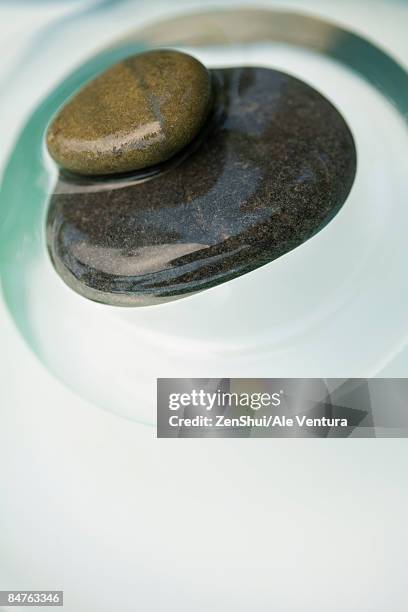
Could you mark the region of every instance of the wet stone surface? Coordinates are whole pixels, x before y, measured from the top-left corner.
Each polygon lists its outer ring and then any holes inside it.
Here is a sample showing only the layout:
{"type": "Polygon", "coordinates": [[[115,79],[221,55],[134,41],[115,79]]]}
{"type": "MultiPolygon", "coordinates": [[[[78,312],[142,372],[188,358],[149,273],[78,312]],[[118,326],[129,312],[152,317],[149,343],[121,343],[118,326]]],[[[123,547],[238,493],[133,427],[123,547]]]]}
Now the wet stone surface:
{"type": "Polygon", "coordinates": [[[182,156],[173,159],[161,168],[161,173],[146,180],[136,176],[115,178],[107,181],[81,180],[61,176],[51,200],[47,225],[48,247],[56,269],[65,282],[80,294],[97,301],[121,305],[144,305],[172,299],[216,285],[257,268],[290,251],[310,238],[326,225],[340,209],[350,191],[356,171],[356,154],[352,136],[341,115],[325,98],[299,80],[274,70],[255,68],[232,68],[212,70],[216,95],[214,110],[201,136],[182,156]]]}
{"type": "Polygon", "coordinates": [[[171,157],[183,148],[194,138],[205,122],[211,105],[211,79],[208,70],[196,59],[183,53],[171,50],[154,50],[127,58],[108,69],[91,81],[68,101],[52,121],[47,134],[47,145],[50,153],[60,166],[72,172],[88,175],[102,175],[135,170],[160,163],[171,157]]]}

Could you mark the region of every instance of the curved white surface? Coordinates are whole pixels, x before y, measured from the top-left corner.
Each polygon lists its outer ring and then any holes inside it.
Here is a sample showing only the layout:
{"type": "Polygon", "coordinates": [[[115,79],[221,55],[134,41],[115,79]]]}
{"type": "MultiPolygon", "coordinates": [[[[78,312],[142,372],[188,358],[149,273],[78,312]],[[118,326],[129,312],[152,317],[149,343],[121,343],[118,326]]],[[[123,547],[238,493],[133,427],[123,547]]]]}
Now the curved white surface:
{"type": "MultiPolygon", "coordinates": [[[[374,114],[367,117],[358,106],[362,84],[343,70],[308,53],[303,56],[280,49],[281,68],[308,71],[308,80],[337,102],[350,123],[359,146],[359,175],[350,198],[334,222],[308,243],[273,264],[220,287],[177,302],[136,311],[112,309],[83,300],[60,283],[45,257],[33,274],[53,296],[55,307],[46,316],[48,338],[44,338],[44,305],[34,289],[30,307],[42,358],[78,381],[75,395],[48,371],[23,341],[2,301],[0,305],[0,489],[0,589],[64,588],[66,610],[73,612],[188,610],[314,612],[405,612],[407,550],[405,477],[407,466],[406,442],[394,440],[323,441],[295,440],[156,440],[154,429],[100,410],[97,405],[115,410],[120,388],[120,413],[151,422],[155,403],[154,376],[370,376],[387,364],[387,375],[393,376],[391,359],[396,355],[396,377],[404,368],[402,327],[407,293],[397,298],[375,281],[381,273],[391,287],[400,287],[401,258],[407,255],[396,248],[407,219],[395,224],[393,199],[385,210],[380,194],[404,187],[403,165],[395,167],[383,152],[405,147],[398,114],[373,91],[369,102],[374,114]],[[83,345],[68,326],[62,329],[57,313],[64,307],[87,328],[83,345]],[[369,128],[381,119],[393,128],[376,150],[369,128]],[[340,260],[332,254],[321,262],[321,248],[336,241],[348,247],[340,260]],[[254,286],[262,285],[267,299],[254,305],[254,286]],[[387,182],[380,183],[376,168],[388,163],[387,182]],[[312,275],[313,264],[320,267],[319,283],[312,275]],[[119,358],[125,369],[111,370],[119,358]],[[234,317],[216,316],[234,309],[234,317]]],[[[57,80],[99,45],[90,30],[72,34],[70,59],[50,56],[40,66],[35,56],[27,59],[21,79],[33,73],[30,98],[19,96],[18,82],[9,84],[16,103],[1,110],[10,143],[22,118],[57,80]]],[[[387,44],[406,61],[408,50],[401,18],[408,10],[397,4],[373,11],[373,3],[334,3],[307,2],[307,11],[337,18],[387,44]],[[394,31],[393,42],[383,25],[386,18],[394,31]]],[[[120,32],[123,23],[113,9],[112,36],[120,32]]],[[[305,2],[274,4],[278,6],[305,6],[305,2]]],[[[92,30],[101,33],[97,15],[92,30]]],[[[270,60],[279,65],[279,54],[270,60]]]]}

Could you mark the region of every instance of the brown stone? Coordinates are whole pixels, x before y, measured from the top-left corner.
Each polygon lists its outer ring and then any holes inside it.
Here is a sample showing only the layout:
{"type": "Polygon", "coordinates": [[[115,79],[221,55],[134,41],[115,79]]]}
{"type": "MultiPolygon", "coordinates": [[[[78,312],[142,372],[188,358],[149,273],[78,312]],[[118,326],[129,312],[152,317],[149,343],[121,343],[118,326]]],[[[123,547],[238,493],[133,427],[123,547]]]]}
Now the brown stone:
{"type": "Polygon", "coordinates": [[[181,150],[193,139],[204,123],[210,107],[211,93],[211,79],[208,71],[198,60],[186,54],[172,50],[155,50],[130,57],[114,65],[87,84],[66,103],[51,123],[47,135],[47,144],[50,154],[61,167],[74,173],[89,175],[102,175],[127,172],[144,168],[163,162],[181,150]]]}

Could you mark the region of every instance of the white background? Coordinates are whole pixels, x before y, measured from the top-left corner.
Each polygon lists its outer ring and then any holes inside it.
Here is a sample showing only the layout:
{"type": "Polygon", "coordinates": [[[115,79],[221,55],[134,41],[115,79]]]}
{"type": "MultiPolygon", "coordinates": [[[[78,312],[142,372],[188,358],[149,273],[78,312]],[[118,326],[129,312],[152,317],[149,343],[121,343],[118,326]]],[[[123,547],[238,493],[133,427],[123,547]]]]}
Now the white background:
{"type": "MultiPolygon", "coordinates": [[[[406,482],[408,452],[405,440],[188,440],[180,441],[155,440],[154,430],[112,415],[81,399],[58,382],[28,349],[3,304],[0,308],[0,589],[65,589],[65,609],[71,612],[89,612],[183,610],[310,612],[407,612],[406,568],[408,560],[407,499],[406,482]]],[[[407,4],[374,1],[366,2],[290,2],[329,15],[365,33],[407,64],[407,4]]],[[[42,24],[78,7],[80,3],[2,2],[0,6],[0,90],[7,81],[42,24]]],[[[407,357],[401,352],[384,372],[406,376],[407,357]]],[[[24,120],[23,112],[14,126],[24,120]]]]}

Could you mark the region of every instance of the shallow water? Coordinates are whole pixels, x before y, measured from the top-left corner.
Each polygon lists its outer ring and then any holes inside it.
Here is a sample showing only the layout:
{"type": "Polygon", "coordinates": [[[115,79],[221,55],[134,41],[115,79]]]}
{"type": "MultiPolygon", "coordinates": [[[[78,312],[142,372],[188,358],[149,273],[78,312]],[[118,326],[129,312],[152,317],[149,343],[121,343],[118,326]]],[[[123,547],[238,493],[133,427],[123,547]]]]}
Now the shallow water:
{"type": "MultiPolygon", "coordinates": [[[[124,56],[149,48],[148,33],[144,45],[138,33],[128,43],[115,45],[67,75],[76,62],[67,63],[75,48],[75,42],[69,47],[65,30],[38,51],[35,62],[22,67],[15,76],[20,96],[32,96],[28,71],[43,69],[44,55],[58,57],[51,82],[61,78],[61,84],[49,91],[48,79],[42,89],[46,98],[32,114],[17,141],[7,165],[1,187],[0,270],[4,300],[22,336],[47,368],[70,388],[96,405],[140,421],[152,421],[155,381],[158,371],[167,376],[218,376],[220,371],[232,376],[270,376],[271,368],[276,376],[337,376],[344,371],[351,376],[372,376],[405,341],[407,287],[401,269],[406,249],[406,122],[408,77],[401,67],[367,41],[332,26],[294,14],[289,17],[302,25],[300,29],[284,30],[280,13],[267,11],[233,11],[239,21],[241,15],[241,30],[229,31],[227,44],[223,46],[222,35],[233,23],[225,11],[221,16],[224,26],[216,28],[216,46],[197,46],[188,36],[182,19],[179,33],[162,23],[160,44],[193,45],[181,49],[194,54],[208,66],[261,65],[287,72],[305,80],[335,104],[349,125],[357,147],[359,163],[353,188],[336,218],[312,239],[270,264],[191,297],[150,308],[121,309],[93,303],[67,288],[53,268],[47,252],[45,232],[47,207],[57,179],[56,167],[50,161],[42,144],[46,126],[62,102],[91,77],[124,56]],[[253,32],[248,44],[232,45],[246,30],[253,32]],[[275,44],[290,32],[291,45],[275,44]],[[350,338],[365,338],[350,350],[350,338]],[[259,31],[263,42],[255,42],[259,24],[265,24],[259,31]],[[318,49],[318,53],[307,52],[304,46],[318,49]],[[138,385],[134,384],[137,363],[138,385]],[[397,286],[400,300],[394,300],[397,286]],[[65,69],[59,65],[65,57],[65,69]]],[[[102,46],[110,43],[111,32],[98,28],[93,15],[87,26],[102,46]]],[[[130,28],[125,14],[122,29],[130,28]]],[[[197,15],[195,23],[206,25],[197,15]]]]}

